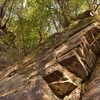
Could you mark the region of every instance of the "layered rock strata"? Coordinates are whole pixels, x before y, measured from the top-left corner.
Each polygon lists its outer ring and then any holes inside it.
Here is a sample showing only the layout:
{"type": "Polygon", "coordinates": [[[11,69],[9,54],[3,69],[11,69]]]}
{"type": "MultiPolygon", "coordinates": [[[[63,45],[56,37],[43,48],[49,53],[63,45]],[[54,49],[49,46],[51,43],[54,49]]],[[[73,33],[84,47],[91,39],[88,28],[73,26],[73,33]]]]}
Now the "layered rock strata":
{"type": "Polygon", "coordinates": [[[71,97],[70,94],[74,93],[74,90],[80,89],[81,83],[82,82],[86,81],[88,76],[90,75],[98,56],[99,56],[100,52],[100,24],[99,22],[100,16],[96,16],[92,18],[90,18],[84,19],[84,20],[73,26],[71,28],[69,27],[62,33],[56,34],[47,40],[42,46],[26,57],[21,60],[21,61],[14,64],[1,71],[0,72],[0,100],[62,100],[66,98],[64,97],[71,97]]]}

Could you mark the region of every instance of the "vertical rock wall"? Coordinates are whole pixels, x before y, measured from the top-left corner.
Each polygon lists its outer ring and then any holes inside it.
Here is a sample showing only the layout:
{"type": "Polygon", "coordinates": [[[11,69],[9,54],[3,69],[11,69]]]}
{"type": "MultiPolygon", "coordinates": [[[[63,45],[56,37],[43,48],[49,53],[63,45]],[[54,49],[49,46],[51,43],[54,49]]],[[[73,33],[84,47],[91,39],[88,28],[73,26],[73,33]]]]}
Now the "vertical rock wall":
{"type": "Polygon", "coordinates": [[[90,78],[87,82],[87,86],[86,84],[84,92],[81,98],[81,100],[99,100],[100,98],[100,55],[97,60],[97,61],[94,66],[95,66],[95,67],[92,73],[90,78]]]}

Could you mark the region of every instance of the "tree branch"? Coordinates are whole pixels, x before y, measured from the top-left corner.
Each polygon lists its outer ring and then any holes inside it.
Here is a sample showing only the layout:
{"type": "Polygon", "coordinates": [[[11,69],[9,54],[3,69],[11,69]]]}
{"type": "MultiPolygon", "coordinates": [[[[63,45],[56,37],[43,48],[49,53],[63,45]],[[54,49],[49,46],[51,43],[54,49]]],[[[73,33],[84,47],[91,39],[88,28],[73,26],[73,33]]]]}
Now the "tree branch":
{"type": "Polygon", "coordinates": [[[36,2],[43,6],[49,7],[49,6],[44,4],[37,0],[36,1],[36,2]]]}
{"type": "Polygon", "coordinates": [[[11,6],[8,17],[4,24],[2,25],[1,25],[0,29],[5,32],[7,32],[7,28],[6,25],[8,22],[10,18],[12,10],[12,5],[13,7],[14,0],[13,1],[11,5],[11,6]]]}
{"type": "Polygon", "coordinates": [[[9,1],[10,0],[5,0],[5,1],[2,6],[0,10],[0,28],[2,25],[2,21],[4,17],[5,13],[5,11],[7,4],[9,1]]]}
{"type": "Polygon", "coordinates": [[[42,38],[41,28],[42,29],[41,27],[39,31],[38,30],[39,36],[39,41],[38,45],[40,45],[41,44],[43,39],[42,38]]]}

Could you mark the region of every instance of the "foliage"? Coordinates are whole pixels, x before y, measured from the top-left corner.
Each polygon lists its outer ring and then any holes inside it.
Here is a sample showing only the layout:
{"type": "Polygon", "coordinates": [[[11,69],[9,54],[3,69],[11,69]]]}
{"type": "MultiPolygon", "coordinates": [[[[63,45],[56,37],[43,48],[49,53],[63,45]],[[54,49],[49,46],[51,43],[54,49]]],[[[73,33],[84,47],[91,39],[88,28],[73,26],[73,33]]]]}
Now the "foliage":
{"type": "MultiPolygon", "coordinates": [[[[15,55],[20,55],[24,53],[24,55],[25,55],[33,51],[33,49],[39,46],[46,38],[55,33],[60,32],[70,24],[73,20],[73,18],[77,17],[79,14],[90,8],[93,2],[93,0],[8,0],[5,10],[4,16],[2,22],[2,23],[6,23],[7,29],[6,33],[4,30],[1,34],[0,32],[0,39],[1,44],[4,44],[6,49],[9,48],[10,52],[11,51],[14,49],[14,51],[12,54],[13,56],[15,51],[15,55]],[[12,50],[11,49],[12,47],[12,50]]],[[[2,5],[6,0],[0,0],[1,6],[2,8],[2,5]]]]}

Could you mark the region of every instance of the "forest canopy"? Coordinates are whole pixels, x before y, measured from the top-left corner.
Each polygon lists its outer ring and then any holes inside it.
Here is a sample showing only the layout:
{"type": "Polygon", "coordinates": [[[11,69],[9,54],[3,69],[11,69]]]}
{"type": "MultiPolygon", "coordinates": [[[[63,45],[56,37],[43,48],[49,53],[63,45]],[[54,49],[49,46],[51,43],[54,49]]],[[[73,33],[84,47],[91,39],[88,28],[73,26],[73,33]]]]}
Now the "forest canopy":
{"type": "Polygon", "coordinates": [[[24,56],[28,54],[34,50],[34,48],[38,47],[42,42],[50,36],[54,34],[56,34],[63,31],[65,28],[69,26],[69,24],[76,20],[81,14],[87,10],[89,10],[93,9],[93,5],[95,4],[99,5],[99,0],[0,0],[0,49],[2,53],[0,53],[1,54],[3,55],[4,54],[9,58],[17,59],[24,56]]]}

